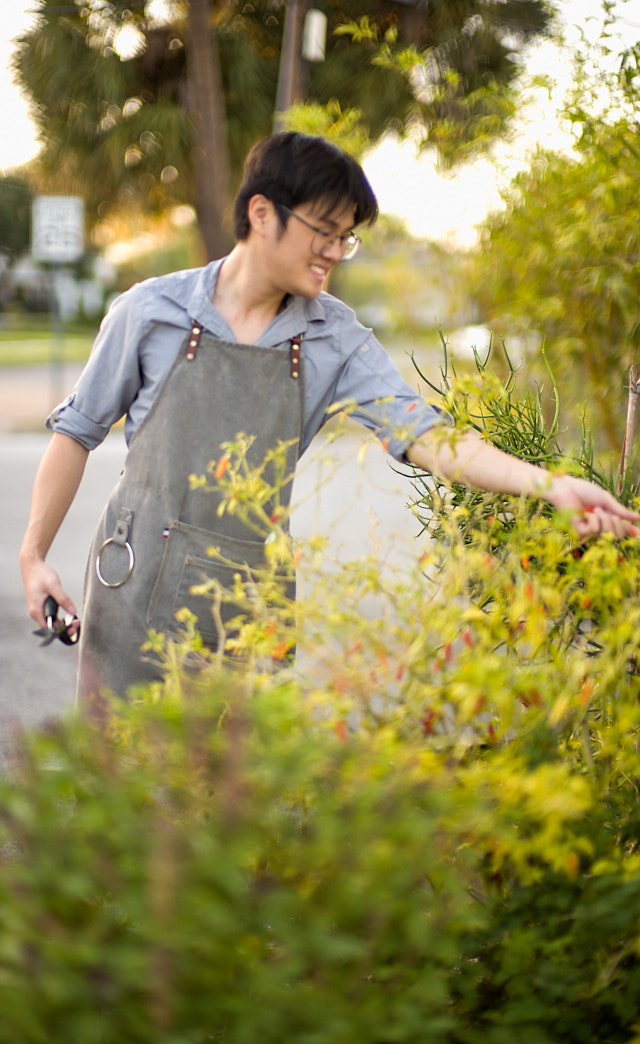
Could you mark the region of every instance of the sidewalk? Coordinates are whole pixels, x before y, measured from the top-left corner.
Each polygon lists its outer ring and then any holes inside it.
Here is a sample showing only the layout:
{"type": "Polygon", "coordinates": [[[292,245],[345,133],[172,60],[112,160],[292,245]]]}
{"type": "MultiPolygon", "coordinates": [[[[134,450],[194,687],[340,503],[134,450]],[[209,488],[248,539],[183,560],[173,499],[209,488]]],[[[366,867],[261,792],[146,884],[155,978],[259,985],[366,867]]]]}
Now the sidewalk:
{"type": "Polygon", "coordinates": [[[43,431],[45,420],[50,411],[70,390],[82,370],[81,365],[68,363],[57,369],[47,366],[13,367],[0,369],[0,433],[16,433],[28,431],[43,431]]]}

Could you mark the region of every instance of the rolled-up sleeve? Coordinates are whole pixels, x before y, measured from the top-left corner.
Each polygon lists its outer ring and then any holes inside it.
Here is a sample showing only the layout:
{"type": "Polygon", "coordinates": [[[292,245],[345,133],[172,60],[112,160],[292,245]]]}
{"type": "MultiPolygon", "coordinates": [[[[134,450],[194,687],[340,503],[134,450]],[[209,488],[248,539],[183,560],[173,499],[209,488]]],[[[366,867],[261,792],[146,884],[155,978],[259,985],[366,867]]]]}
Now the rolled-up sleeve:
{"type": "Polygon", "coordinates": [[[90,450],[101,443],[114,423],[127,413],[141,386],[139,347],[145,332],[144,308],[136,306],[140,296],[135,286],[115,301],[104,318],[93,346],[89,360],[72,391],[50,414],[46,422],[47,429],[70,436],[90,450]]]}
{"type": "Polygon", "coordinates": [[[368,337],[352,352],[340,375],[336,389],[336,398],[343,403],[351,416],[377,435],[391,456],[402,462],[408,448],[424,433],[438,424],[454,424],[451,416],[437,406],[429,403],[407,384],[380,343],[370,332],[368,337]]]}

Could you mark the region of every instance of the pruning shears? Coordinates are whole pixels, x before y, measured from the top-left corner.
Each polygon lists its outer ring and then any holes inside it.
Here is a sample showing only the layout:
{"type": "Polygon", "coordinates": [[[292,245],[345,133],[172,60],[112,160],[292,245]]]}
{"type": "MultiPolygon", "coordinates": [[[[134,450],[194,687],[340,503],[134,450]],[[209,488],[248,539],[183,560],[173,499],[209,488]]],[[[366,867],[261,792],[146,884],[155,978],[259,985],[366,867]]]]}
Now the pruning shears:
{"type": "Polygon", "coordinates": [[[42,638],[41,647],[47,646],[57,638],[65,645],[75,645],[79,638],[80,631],[79,627],[70,633],[69,627],[78,618],[71,614],[65,614],[64,619],[58,619],[59,606],[55,599],[49,595],[44,602],[44,613],[46,625],[34,631],[33,634],[42,638]]]}

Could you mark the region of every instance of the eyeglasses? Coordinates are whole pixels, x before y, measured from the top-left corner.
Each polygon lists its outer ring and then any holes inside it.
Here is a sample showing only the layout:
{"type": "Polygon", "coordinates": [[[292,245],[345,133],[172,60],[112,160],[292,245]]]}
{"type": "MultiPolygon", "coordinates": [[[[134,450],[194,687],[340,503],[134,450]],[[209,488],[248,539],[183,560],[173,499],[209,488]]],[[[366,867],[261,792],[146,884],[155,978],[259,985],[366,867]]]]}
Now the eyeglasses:
{"type": "MultiPolygon", "coordinates": [[[[285,205],[280,203],[276,205],[298,220],[314,232],[316,236],[320,237],[320,248],[313,251],[320,254],[338,241],[342,255],[341,260],[345,261],[354,257],[361,243],[361,238],[352,232],[344,235],[338,235],[329,231],[319,228],[285,205]]],[[[312,239],[312,250],[314,242],[312,239]]]]}

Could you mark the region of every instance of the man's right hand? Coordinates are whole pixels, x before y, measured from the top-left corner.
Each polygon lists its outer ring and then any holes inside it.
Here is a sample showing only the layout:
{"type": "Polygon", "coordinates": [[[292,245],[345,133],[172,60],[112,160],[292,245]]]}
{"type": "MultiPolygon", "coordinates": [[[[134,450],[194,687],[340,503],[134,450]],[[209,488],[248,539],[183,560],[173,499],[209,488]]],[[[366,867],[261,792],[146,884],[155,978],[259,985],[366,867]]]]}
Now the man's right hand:
{"type": "MultiPolygon", "coordinates": [[[[21,567],[29,615],[34,622],[40,627],[45,626],[44,605],[46,598],[50,595],[54,598],[63,612],[78,617],[78,612],[73,601],[66,593],[63,588],[59,577],[55,570],[44,561],[28,562],[21,556],[21,567]]],[[[81,624],[78,618],[69,627],[70,633],[75,632],[81,624]]]]}
{"type": "MultiPolygon", "coordinates": [[[[44,602],[50,594],[65,613],[78,614],[73,601],[63,589],[58,574],[46,562],[46,557],[61,524],[75,496],[83,474],[88,452],[86,448],[66,435],[54,434],[42,459],[35,479],[30,514],[20,554],[20,565],[26,596],[29,615],[40,626],[44,626],[44,602]]],[[[80,625],[74,623],[73,631],[80,625]]]]}

